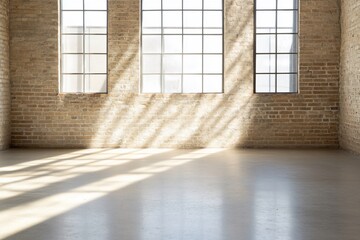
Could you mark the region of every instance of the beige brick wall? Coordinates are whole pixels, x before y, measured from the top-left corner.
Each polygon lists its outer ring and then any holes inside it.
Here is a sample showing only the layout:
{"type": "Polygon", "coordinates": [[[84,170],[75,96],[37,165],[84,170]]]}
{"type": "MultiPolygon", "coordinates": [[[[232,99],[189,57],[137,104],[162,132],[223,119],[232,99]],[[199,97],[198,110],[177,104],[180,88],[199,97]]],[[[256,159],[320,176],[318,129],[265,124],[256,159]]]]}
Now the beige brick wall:
{"type": "Polygon", "coordinates": [[[340,93],[341,99],[340,104],[341,108],[340,115],[340,142],[342,147],[349,150],[355,151],[360,153],[360,2],[357,0],[342,0],[342,19],[341,23],[342,27],[342,38],[341,61],[341,75],[340,93]]]}
{"type": "Polygon", "coordinates": [[[139,89],[139,0],[109,0],[109,95],[58,95],[58,9],[57,0],[12,0],[10,5],[11,17],[11,67],[12,89],[12,146],[19,147],[179,147],[186,148],[203,147],[338,147],[339,74],[340,33],[338,0],[301,0],[300,95],[253,95],[253,0],[226,0],[225,15],[225,95],[146,95],[138,94],[139,89]]]}
{"type": "Polygon", "coordinates": [[[0,0],[0,151],[9,147],[10,141],[10,92],[9,69],[9,40],[8,7],[8,0],[0,0]]]}

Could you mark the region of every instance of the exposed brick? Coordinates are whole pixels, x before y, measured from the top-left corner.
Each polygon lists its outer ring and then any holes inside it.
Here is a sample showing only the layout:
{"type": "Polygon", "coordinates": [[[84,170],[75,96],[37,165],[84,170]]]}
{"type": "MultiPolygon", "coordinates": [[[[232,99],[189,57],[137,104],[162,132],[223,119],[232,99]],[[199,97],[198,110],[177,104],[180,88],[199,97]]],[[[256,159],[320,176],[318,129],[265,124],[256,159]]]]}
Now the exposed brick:
{"type": "Polygon", "coordinates": [[[9,68],[9,18],[8,14],[9,0],[1,0],[0,3],[0,150],[8,148],[10,143],[10,91],[9,68]]]}
{"type": "Polygon", "coordinates": [[[342,147],[356,152],[360,153],[360,13],[360,2],[357,0],[341,0],[342,14],[341,20],[342,32],[341,66],[340,103],[340,142],[342,147]]]}
{"type": "Polygon", "coordinates": [[[339,11],[337,0],[301,0],[300,21],[300,94],[271,95],[267,94],[253,95],[253,0],[225,0],[225,95],[173,95],[163,94],[151,95],[139,94],[139,0],[109,0],[109,95],[58,95],[58,0],[11,0],[10,6],[11,52],[12,106],[12,146],[17,147],[178,147],[183,148],[208,147],[338,147],[339,70],[340,40],[339,11]]]}

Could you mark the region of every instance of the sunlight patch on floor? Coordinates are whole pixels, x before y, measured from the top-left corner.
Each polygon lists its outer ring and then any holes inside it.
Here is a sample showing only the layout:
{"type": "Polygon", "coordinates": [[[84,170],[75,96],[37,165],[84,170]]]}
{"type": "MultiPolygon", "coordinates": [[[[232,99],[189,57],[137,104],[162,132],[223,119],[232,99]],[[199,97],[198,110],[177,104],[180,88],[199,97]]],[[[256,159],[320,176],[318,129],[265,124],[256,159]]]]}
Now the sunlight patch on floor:
{"type": "MultiPolygon", "coordinates": [[[[57,194],[12,208],[0,212],[0,239],[5,238],[27,229],[75,208],[100,198],[114,191],[116,191],[128,186],[147,179],[153,176],[193,161],[221,151],[220,149],[201,149],[178,155],[163,161],[157,162],[145,167],[138,168],[130,171],[128,173],[115,175],[62,193],[57,194]]],[[[63,161],[66,164],[54,163],[53,165],[51,161],[45,160],[48,164],[46,168],[50,170],[64,171],[70,175],[60,176],[46,176],[8,185],[5,189],[1,189],[1,196],[13,197],[13,196],[45,186],[49,184],[70,179],[80,175],[126,163],[131,160],[117,160],[107,159],[96,162],[91,162],[85,161],[91,166],[78,166],[82,163],[74,156],[75,159],[63,161]],[[70,169],[56,168],[67,166],[74,167],[70,169]]],[[[138,156],[145,156],[150,157],[153,155],[170,151],[171,150],[156,150],[146,149],[142,154],[138,154],[129,159],[137,159],[138,156]]],[[[32,161],[31,166],[35,166],[34,163],[44,164],[44,161],[32,161]]],[[[61,157],[70,157],[66,154],[61,157]]],[[[26,171],[27,175],[32,171],[26,171]]],[[[26,164],[22,166],[30,166],[26,164]]],[[[102,156],[102,153],[97,154],[102,156]]]]}

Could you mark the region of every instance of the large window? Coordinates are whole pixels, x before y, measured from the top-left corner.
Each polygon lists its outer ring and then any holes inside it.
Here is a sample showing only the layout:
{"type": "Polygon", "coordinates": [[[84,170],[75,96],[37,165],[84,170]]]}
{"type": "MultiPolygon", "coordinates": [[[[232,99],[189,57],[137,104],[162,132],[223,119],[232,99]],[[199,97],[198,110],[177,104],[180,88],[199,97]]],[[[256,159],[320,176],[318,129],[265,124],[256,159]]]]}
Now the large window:
{"type": "Polygon", "coordinates": [[[60,92],[65,93],[107,93],[107,0],[61,0],[61,71],[60,92]]]}
{"type": "Polygon", "coordinates": [[[255,93],[294,93],[298,92],[298,0],[255,0],[256,4],[255,17],[255,30],[256,32],[255,43],[255,93]]]}
{"type": "Polygon", "coordinates": [[[142,0],[142,41],[141,88],[143,93],[223,93],[223,0],[142,0]]]}

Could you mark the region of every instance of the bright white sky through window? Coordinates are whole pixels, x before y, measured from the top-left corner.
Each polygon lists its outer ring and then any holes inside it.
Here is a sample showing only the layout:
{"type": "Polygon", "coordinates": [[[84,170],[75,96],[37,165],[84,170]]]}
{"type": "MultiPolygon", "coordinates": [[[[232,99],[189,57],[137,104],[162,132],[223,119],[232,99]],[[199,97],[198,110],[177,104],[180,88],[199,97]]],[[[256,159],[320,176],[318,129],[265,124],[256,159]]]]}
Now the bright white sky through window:
{"type": "Polygon", "coordinates": [[[142,0],[142,44],[141,48],[142,52],[141,75],[141,88],[143,93],[223,93],[223,4],[222,0],[142,0]]]}
{"type": "Polygon", "coordinates": [[[298,0],[256,0],[256,37],[255,78],[255,92],[260,93],[296,93],[298,90],[298,0]]]}
{"type": "Polygon", "coordinates": [[[65,93],[107,93],[107,4],[107,0],[61,0],[61,73],[60,92],[65,93]]]}

